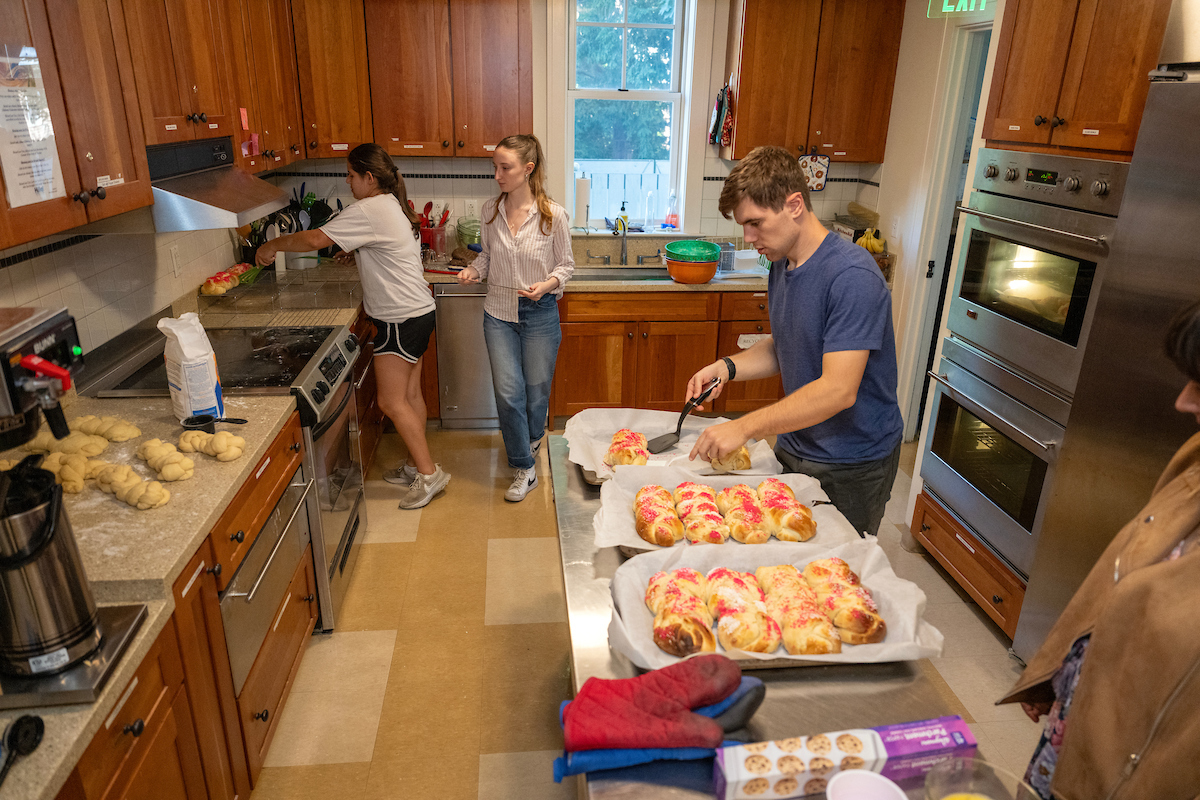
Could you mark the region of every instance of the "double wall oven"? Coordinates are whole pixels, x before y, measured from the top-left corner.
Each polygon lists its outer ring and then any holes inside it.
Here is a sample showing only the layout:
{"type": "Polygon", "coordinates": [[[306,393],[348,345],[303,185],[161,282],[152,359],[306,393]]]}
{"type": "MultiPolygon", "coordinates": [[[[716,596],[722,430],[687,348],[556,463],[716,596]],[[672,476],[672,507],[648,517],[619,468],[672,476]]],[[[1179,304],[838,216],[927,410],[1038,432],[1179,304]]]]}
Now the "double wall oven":
{"type": "Polygon", "coordinates": [[[948,319],[951,336],[944,341],[941,361],[928,375],[934,382],[931,420],[921,472],[926,489],[1024,580],[1030,573],[1068,419],[1124,185],[1127,164],[1069,157],[982,149],[969,205],[960,209],[967,219],[948,319]]]}
{"type": "MultiPolygon", "coordinates": [[[[264,577],[275,562],[284,563],[294,551],[303,552],[303,541],[311,538],[320,613],[318,630],[331,631],[366,529],[363,473],[353,369],[360,345],[348,326],[272,327],[252,328],[215,328],[206,330],[219,366],[223,392],[227,395],[295,395],[307,455],[273,519],[271,535],[259,537],[226,592],[240,592],[244,601],[229,605],[239,616],[226,622],[228,630],[257,624],[251,619],[242,620],[254,596],[271,594],[255,589],[266,577],[249,578],[250,588],[241,587],[242,572],[259,571],[264,577]],[[303,505],[304,515],[295,511],[303,505]]],[[[92,381],[85,393],[101,397],[159,396],[168,393],[163,355],[164,339],[156,330],[134,353],[92,381]]],[[[286,582],[293,570],[278,569],[286,582]]]]}

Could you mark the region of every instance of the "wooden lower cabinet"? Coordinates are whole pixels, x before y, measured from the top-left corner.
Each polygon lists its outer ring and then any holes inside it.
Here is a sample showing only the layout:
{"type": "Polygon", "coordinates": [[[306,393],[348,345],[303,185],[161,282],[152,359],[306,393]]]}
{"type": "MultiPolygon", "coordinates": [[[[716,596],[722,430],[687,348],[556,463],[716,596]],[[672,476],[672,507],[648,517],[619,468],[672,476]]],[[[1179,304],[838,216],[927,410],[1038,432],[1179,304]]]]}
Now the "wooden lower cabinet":
{"type": "MultiPolygon", "coordinates": [[[[784,395],[781,377],[777,375],[770,378],[751,381],[735,381],[725,386],[720,397],[715,402],[712,409],[720,413],[731,412],[744,412],[757,409],[781,399],[784,395]]],[[[749,346],[757,338],[771,333],[769,321],[721,321],[718,339],[718,355],[723,356],[732,355],[749,346]]]]}
{"type": "Polygon", "coordinates": [[[168,623],[119,697],[117,706],[97,732],[59,795],[59,800],[132,800],[136,798],[155,798],[159,800],[204,800],[206,784],[188,694],[184,688],[178,634],[173,620],[168,623]]]}
{"type": "Polygon", "coordinates": [[[923,491],[917,498],[911,527],[914,537],[923,544],[936,559],[1010,638],[1014,636],[1025,592],[1025,583],[931,496],[923,491]]]}
{"type": "Polygon", "coordinates": [[[714,321],[696,322],[671,322],[651,321],[639,323],[635,404],[639,408],[672,411],[681,411],[684,405],[688,381],[698,371],[715,360],[718,340],[718,323],[714,321]]]}
{"type": "Polygon", "coordinates": [[[250,792],[248,773],[215,577],[209,571],[214,563],[212,544],[206,540],[184,570],[174,587],[175,608],[174,619],[178,630],[186,693],[190,703],[209,800],[231,800],[248,797],[250,792]]]}
{"type": "Polygon", "coordinates": [[[288,694],[318,616],[318,607],[315,601],[315,577],[311,546],[306,551],[277,610],[273,626],[267,635],[237,699],[251,781],[256,782],[277,726],[280,712],[288,694]]]}
{"type": "Polygon", "coordinates": [[[561,324],[563,334],[558,354],[551,399],[552,415],[572,415],[590,407],[631,407],[635,405],[637,372],[637,324],[625,322],[578,322],[561,324]]]}

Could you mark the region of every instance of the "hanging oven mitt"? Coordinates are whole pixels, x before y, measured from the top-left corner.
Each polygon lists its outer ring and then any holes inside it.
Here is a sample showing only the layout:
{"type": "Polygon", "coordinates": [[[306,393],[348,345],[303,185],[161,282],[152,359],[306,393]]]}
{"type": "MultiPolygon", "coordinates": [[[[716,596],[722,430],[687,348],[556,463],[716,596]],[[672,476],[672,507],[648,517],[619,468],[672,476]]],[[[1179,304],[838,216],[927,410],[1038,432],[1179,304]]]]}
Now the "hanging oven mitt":
{"type": "Polygon", "coordinates": [[[590,678],[564,712],[564,741],[567,752],[608,748],[679,747],[717,747],[723,739],[723,728],[712,719],[693,713],[692,709],[719,702],[734,692],[740,684],[741,672],[736,663],[721,655],[711,654],[692,658],[633,678],[614,680],[590,678]]]}
{"type": "MultiPolygon", "coordinates": [[[[661,760],[694,760],[713,757],[715,748],[695,747],[654,747],[587,750],[578,752],[566,752],[554,761],[555,782],[561,782],[562,778],[571,775],[630,766],[661,760]]],[[[737,689],[723,700],[711,705],[695,709],[694,713],[714,719],[727,734],[743,728],[765,698],[765,686],[759,678],[743,676],[737,689]]],[[[572,701],[565,701],[560,708],[560,724],[564,724],[566,713],[572,701]]],[[[721,746],[726,746],[737,742],[725,740],[721,746]]]]}

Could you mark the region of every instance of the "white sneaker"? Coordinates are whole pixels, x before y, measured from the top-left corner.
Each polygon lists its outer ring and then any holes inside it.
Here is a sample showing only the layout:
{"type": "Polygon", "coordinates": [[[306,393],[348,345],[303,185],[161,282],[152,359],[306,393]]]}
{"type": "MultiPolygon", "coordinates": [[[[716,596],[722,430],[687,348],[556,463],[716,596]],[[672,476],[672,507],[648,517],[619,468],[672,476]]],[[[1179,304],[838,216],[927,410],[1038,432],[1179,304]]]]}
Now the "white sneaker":
{"type": "Polygon", "coordinates": [[[416,509],[427,505],[433,498],[437,494],[445,488],[449,481],[451,476],[438,465],[435,465],[435,472],[430,475],[418,473],[416,478],[412,482],[408,491],[398,504],[401,509],[416,509]]]}
{"type": "Polygon", "coordinates": [[[545,438],[544,435],[537,440],[531,442],[530,447],[531,456],[536,460],[538,454],[545,438]]]}
{"type": "Polygon", "coordinates": [[[417,467],[409,462],[405,461],[400,467],[384,472],[382,476],[385,481],[394,484],[410,486],[418,473],[417,467]]]}
{"type": "Polygon", "coordinates": [[[504,494],[504,500],[511,502],[518,502],[524,499],[530,491],[539,485],[536,470],[532,467],[528,469],[516,469],[513,481],[504,494]]]}

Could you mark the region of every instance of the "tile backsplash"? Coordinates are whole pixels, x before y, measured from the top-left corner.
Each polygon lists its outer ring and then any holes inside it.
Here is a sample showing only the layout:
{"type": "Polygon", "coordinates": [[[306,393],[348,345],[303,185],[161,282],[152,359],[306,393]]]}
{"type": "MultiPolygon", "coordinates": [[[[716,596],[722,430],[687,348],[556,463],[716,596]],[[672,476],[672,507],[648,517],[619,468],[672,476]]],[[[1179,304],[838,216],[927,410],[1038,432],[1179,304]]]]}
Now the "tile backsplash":
{"type": "Polygon", "coordinates": [[[0,262],[9,264],[0,270],[0,307],[15,306],[66,307],[74,318],[85,354],[186,294],[194,292],[208,276],[235,263],[232,241],[227,229],[180,233],[121,235],[105,235],[92,237],[52,236],[0,252],[0,262]],[[54,249],[75,239],[80,241],[54,249]]]}

